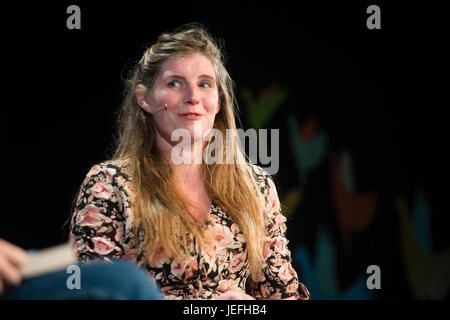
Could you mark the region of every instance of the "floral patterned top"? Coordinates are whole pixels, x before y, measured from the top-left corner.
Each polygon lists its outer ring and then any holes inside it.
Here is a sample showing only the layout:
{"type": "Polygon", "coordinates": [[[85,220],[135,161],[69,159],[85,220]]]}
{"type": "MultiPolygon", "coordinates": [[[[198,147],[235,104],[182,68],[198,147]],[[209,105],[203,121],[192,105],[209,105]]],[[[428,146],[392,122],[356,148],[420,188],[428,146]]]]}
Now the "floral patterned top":
{"type": "MultiPolygon", "coordinates": [[[[239,290],[259,299],[276,299],[292,297],[299,299],[309,299],[309,291],[299,280],[296,272],[291,265],[291,256],[287,246],[285,217],[281,214],[280,205],[273,179],[259,167],[252,165],[256,177],[269,209],[269,215],[266,224],[268,230],[263,255],[266,260],[265,266],[253,281],[249,275],[248,261],[245,240],[239,228],[214,200],[211,205],[210,214],[205,225],[213,235],[216,250],[206,247],[197,253],[194,238],[189,237],[190,256],[180,263],[175,263],[161,252],[142,266],[160,286],[165,299],[211,299],[230,289],[239,290]]],[[[142,247],[131,248],[132,236],[131,229],[133,214],[130,208],[130,202],[133,196],[133,186],[126,160],[121,161],[107,161],[92,167],[82,184],[71,223],[69,241],[74,246],[79,261],[121,259],[137,263],[143,253],[142,247]]]]}

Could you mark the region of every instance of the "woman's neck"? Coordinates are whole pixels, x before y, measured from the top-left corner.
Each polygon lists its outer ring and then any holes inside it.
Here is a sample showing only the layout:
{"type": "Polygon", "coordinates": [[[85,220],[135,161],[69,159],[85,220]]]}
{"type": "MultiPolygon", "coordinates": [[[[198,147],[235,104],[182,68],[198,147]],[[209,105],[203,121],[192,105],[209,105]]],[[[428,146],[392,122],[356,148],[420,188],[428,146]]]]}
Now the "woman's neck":
{"type": "Polygon", "coordinates": [[[206,190],[203,178],[202,164],[197,162],[193,161],[195,156],[201,156],[203,150],[202,145],[197,145],[196,149],[192,144],[191,149],[192,151],[186,159],[192,159],[189,163],[174,164],[172,158],[172,151],[175,146],[172,145],[167,141],[160,137],[157,141],[158,146],[165,156],[169,158],[174,169],[174,177],[177,185],[188,199],[187,205],[193,219],[202,225],[207,220],[210,212],[211,204],[211,200],[206,190]],[[194,149],[197,154],[194,154],[194,149]]]}
{"type": "Polygon", "coordinates": [[[203,178],[202,163],[201,165],[203,151],[202,141],[198,142],[196,141],[197,145],[192,144],[190,150],[190,151],[183,148],[181,158],[189,160],[185,163],[175,164],[172,158],[172,152],[175,145],[170,144],[167,140],[158,135],[157,138],[157,144],[160,149],[167,158],[170,159],[172,165],[174,169],[175,178],[179,181],[184,185],[188,184],[195,185],[201,182],[203,178]],[[200,161],[197,159],[201,159],[200,161]]]}

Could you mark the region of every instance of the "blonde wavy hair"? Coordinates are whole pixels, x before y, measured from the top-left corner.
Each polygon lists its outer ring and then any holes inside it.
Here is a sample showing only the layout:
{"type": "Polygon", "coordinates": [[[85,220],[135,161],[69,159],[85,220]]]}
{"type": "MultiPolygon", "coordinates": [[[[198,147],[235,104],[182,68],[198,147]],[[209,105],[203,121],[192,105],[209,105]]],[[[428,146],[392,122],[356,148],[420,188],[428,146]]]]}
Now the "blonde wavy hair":
{"type": "MultiPolygon", "coordinates": [[[[198,52],[210,60],[215,70],[220,105],[220,109],[215,118],[214,128],[220,130],[224,138],[228,129],[236,129],[235,114],[237,107],[234,91],[234,84],[224,65],[224,56],[218,44],[201,24],[189,24],[181,27],[172,32],[162,33],[154,44],[147,49],[127,80],[124,101],[119,112],[118,123],[118,137],[113,160],[128,160],[129,168],[135,191],[131,205],[133,213],[133,233],[135,241],[143,241],[144,255],[140,262],[150,259],[160,250],[175,259],[181,259],[188,254],[188,234],[193,235],[199,248],[203,245],[210,243],[209,238],[202,226],[194,222],[186,205],[190,201],[183,194],[175,182],[171,161],[158,148],[156,142],[156,129],[153,117],[139,106],[136,94],[148,94],[163,62],[170,58],[188,56],[198,52]]],[[[250,165],[235,135],[233,144],[227,144],[223,138],[223,156],[232,151],[234,158],[233,164],[221,163],[206,164],[203,160],[202,167],[205,186],[209,196],[226,211],[242,232],[245,239],[249,263],[250,275],[254,275],[263,267],[264,261],[262,254],[265,237],[265,203],[250,165]]],[[[212,141],[206,141],[205,148],[209,146],[212,141]]]]}

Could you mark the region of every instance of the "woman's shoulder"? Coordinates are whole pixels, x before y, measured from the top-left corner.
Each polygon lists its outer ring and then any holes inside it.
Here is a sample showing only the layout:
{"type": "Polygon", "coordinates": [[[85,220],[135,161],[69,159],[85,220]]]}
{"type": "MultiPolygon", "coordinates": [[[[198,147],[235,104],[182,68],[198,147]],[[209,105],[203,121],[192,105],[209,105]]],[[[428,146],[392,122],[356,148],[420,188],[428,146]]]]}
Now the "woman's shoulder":
{"type": "Polygon", "coordinates": [[[128,179],[130,178],[129,165],[129,159],[110,159],[97,163],[92,166],[87,174],[87,178],[101,174],[111,178],[115,176],[119,175],[123,176],[128,179]]]}
{"type": "Polygon", "coordinates": [[[286,219],[281,212],[281,204],[278,196],[278,192],[274,181],[271,175],[263,168],[259,166],[254,164],[250,164],[251,169],[254,172],[258,188],[261,194],[264,199],[264,205],[266,209],[266,227],[273,235],[273,228],[279,228],[286,219]]]}
{"type": "Polygon", "coordinates": [[[249,165],[252,171],[256,181],[258,187],[262,194],[265,199],[266,197],[266,200],[269,195],[277,195],[277,189],[275,181],[273,177],[263,168],[258,165],[249,163],[249,165]]]}
{"type": "Polygon", "coordinates": [[[269,184],[269,182],[272,182],[273,184],[273,179],[269,173],[260,166],[256,164],[249,163],[249,166],[252,172],[256,179],[259,183],[269,184]]]}

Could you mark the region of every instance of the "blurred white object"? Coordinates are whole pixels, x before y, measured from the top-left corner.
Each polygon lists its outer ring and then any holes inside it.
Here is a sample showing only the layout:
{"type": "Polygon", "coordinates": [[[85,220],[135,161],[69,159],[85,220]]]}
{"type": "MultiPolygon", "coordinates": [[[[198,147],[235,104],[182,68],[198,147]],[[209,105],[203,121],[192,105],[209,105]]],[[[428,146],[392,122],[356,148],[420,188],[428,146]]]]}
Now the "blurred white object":
{"type": "Polygon", "coordinates": [[[77,264],[77,259],[73,247],[69,244],[62,244],[57,246],[37,251],[30,254],[29,259],[20,269],[23,279],[39,276],[45,274],[64,269],[70,265],[77,264]]]}

